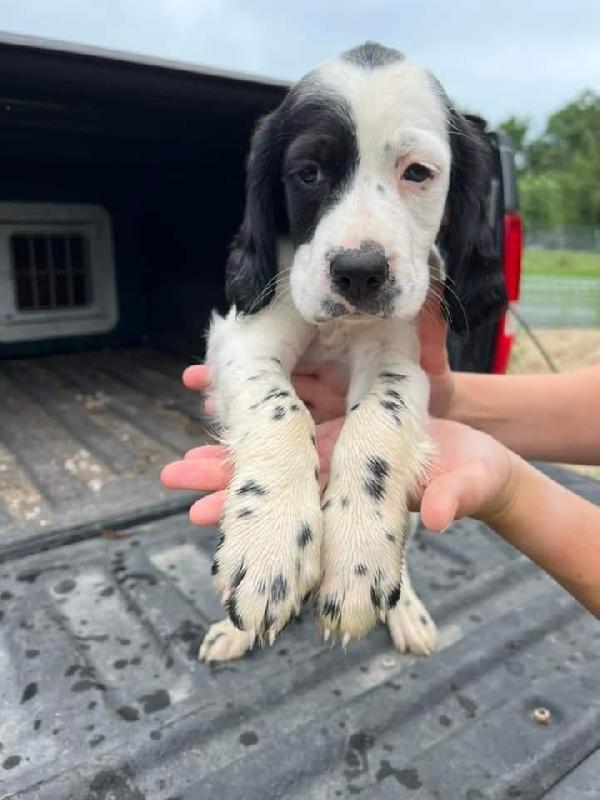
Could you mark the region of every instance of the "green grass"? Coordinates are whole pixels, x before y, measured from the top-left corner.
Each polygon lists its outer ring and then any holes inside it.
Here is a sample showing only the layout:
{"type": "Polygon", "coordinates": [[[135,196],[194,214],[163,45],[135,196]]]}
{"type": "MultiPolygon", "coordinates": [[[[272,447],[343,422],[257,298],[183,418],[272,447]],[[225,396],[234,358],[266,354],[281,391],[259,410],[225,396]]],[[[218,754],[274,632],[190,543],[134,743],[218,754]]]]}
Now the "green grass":
{"type": "Polygon", "coordinates": [[[523,272],[524,276],[536,275],[554,277],[558,276],[578,278],[600,278],[600,253],[563,250],[542,250],[526,248],[524,252],[523,265],[523,272]]]}

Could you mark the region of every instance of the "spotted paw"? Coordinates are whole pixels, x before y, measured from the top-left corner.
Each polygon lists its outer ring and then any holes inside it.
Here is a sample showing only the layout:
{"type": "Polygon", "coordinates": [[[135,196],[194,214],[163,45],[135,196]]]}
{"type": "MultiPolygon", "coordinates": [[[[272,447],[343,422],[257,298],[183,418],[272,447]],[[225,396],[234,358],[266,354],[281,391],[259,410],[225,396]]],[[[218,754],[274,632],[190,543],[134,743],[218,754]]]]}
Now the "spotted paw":
{"type": "Polygon", "coordinates": [[[434,651],[437,639],[437,628],[429,613],[413,589],[407,571],[404,577],[400,600],[394,609],[388,612],[387,621],[391,637],[396,648],[402,653],[410,652],[416,655],[429,655],[434,651]]]}
{"type": "Polygon", "coordinates": [[[211,625],[202,642],[199,653],[199,660],[207,662],[234,660],[240,658],[254,646],[255,637],[251,632],[241,631],[233,625],[231,621],[227,618],[211,625]]]}
{"type": "Polygon", "coordinates": [[[331,635],[340,637],[344,645],[351,639],[362,637],[398,603],[401,590],[400,586],[404,557],[405,522],[395,514],[395,523],[391,524],[376,505],[365,501],[360,493],[344,493],[331,486],[324,504],[324,537],[322,551],[322,578],[318,589],[317,618],[327,640],[331,635]]]}
{"type": "Polygon", "coordinates": [[[255,470],[256,478],[250,476],[246,470],[235,475],[229,490],[221,525],[222,536],[213,565],[214,584],[227,609],[231,621],[236,628],[253,633],[262,640],[272,643],[276,635],[300,609],[304,596],[312,590],[319,577],[322,524],[318,484],[315,476],[316,456],[310,437],[306,437],[310,450],[305,447],[304,460],[297,451],[277,464],[265,459],[255,470]]]}

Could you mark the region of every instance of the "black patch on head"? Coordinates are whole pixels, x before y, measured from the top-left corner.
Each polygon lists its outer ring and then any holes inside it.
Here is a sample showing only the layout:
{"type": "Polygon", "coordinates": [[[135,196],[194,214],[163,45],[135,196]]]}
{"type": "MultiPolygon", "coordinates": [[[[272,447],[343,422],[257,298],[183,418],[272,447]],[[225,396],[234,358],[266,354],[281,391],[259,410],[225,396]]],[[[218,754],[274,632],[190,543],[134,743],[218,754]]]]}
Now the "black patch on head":
{"type": "Polygon", "coordinates": [[[279,574],[274,579],[271,586],[270,598],[273,603],[278,603],[283,601],[287,594],[287,581],[283,575],[279,574]]]}
{"type": "Polygon", "coordinates": [[[341,57],[344,60],[358,67],[370,70],[405,60],[405,56],[400,52],[394,49],[386,47],[375,42],[368,41],[343,53],[341,57]]]}
{"type": "Polygon", "coordinates": [[[266,490],[258,484],[253,480],[249,480],[236,490],[236,494],[240,495],[251,494],[261,496],[266,494],[266,490]]]}
{"type": "Polygon", "coordinates": [[[338,598],[334,595],[329,594],[324,597],[322,605],[322,616],[335,620],[341,616],[341,607],[338,598]]]}
{"type": "Polygon", "coordinates": [[[297,542],[300,549],[304,549],[313,539],[313,535],[312,531],[310,527],[307,523],[302,523],[299,533],[297,537],[297,542]]]}
{"type": "Polygon", "coordinates": [[[401,592],[401,587],[398,583],[388,594],[387,599],[387,605],[389,609],[393,609],[397,604],[400,598],[401,592]]]}
{"type": "Polygon", "coordinates": [[[349,105],[343,97],[321,83],[314,72],[302,80],[291,89],[279,108],[260,121],[253,135],[247,165],[245,210],[241,226],[233,241],[226,269],[226,293],[228,300],[244,313],[254,313],[268,304],[274,295],[277,269],[276,238],[278,234],[290,234],[295,247],[310,239],[322,214],[337,200],[354,174],[358,160],[358,150],[354,126],[349,105]],[[313,181],[303,179],[312,169],[318,177],[313,181]]]}
{"type": "Polygon", "coordinates": [[[273,412],[272,417],[273,420],[279,420],[284,418],[286,414],[285,408],[282,406],[276,406],[273,412]]]}
{"type": "Polygon", "coordinates": [[[367,574],[367,568],[365,564],[363,563],[359,563],[354,566],[354,571],[356,575],[363,576],[367,574]]]}
{"type": "Polygon", "coordinates": [[[452,157],[450,181],[446,205],[445,220],[439,233],[438,244],[444,257],[447,278],[445,300],[449,308],[451,328],[460,333],[473,329],[483,322],[494,322],[505,309],[507,300],[502,266],[494,233],[487,216],[487,204],[493,172],[493,160],[497,157],[485,133],[485,122],[479,118],[462,115],[453,108],[439,83],[438,88],[447,106],[448,132],[452,157]]]}

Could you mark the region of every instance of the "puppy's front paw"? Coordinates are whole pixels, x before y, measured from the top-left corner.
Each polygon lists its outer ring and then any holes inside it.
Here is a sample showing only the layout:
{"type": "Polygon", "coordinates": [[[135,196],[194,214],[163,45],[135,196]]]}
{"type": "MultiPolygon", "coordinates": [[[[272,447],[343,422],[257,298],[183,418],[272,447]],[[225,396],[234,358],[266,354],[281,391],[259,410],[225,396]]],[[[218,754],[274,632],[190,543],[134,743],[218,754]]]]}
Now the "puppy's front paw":
{"type": "Polygon", "coordinates": [[[437,640],[437,629],[434,621],[407,579],[401,593],[401,599],[397,606],[388,613],[387,621],[391,637],[396,648],[401,652],[410,652],[416,655],[429,655],[434,651],[437,640]]]}
{"type": "MultiPolygon", "coordinates": [[[[406,520],[395,511],[393,518],[385,513],[373,499],[364,497],[364,487],[353,493],[332,483],[324,505],[324,538],[322,552],[322,573],[317,602],[317,617],[327,640],[332,634],[341,636],[344,647],[350,639],[362,637],[380,620],[384,620],[388,611],[396,606],[400,597],[406,525],[406,520]]],[[[370,463],[367,467],[367,493],[383,485],[387,465],[370,463]]]]}
{"type": "Polygon", "coordinates": [[[255,637],[253,633],[240,630],[233,625],[231,621],[227,618],[211,625],[202,642],[199,653],[199,660],[205,662],[234,660],[241,657],[254,646],[255,637]]]}
{"type": "Polygon", "coordinates": [[[235,474],[228,494],[221,525],[222,536],[213,566],[214,584],[228,610],[233,625],[272,643],[276,635],[299,610],[304,596],[311,591],[319,578],[322,523],[318,483],[315,474],[317,459],[310,437],[305,436],[303,459],[296,450],[288,459],[272,458],[257,459],[251,472],[245,467],[235,474]]]}

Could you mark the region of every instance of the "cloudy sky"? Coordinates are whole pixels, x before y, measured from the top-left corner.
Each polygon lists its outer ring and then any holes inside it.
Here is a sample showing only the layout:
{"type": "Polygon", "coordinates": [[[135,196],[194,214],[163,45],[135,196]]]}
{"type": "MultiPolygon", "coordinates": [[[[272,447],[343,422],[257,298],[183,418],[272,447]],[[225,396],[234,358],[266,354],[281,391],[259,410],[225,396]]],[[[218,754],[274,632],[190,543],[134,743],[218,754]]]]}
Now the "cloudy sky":
{"type": "Polygon", "coordinates": [[[53,38],[264,74],[294,80],[321,60],[368,38],[396,47],[432,69],[452,97],[463,106],[495,122],[512,113],[529,116],[538,128],[549,113],[587,87],[600,91],[600,0],[389,0],[175,0],[0,0],[0,30],[53,38]]]}

